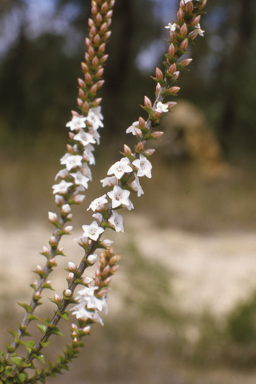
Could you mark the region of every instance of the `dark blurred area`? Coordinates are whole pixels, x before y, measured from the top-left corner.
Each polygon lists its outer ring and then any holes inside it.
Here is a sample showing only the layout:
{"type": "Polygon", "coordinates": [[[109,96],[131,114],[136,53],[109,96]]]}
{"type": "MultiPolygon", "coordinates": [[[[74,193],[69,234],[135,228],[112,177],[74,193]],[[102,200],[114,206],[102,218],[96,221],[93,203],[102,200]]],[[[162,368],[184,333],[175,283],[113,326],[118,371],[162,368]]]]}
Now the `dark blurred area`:
{"type": "MultiPolygon", "coordinates": [[[[0,0],[0,101],[1,105],[0,120],[0,136],[2,148],[19,146],[23,142],[32,144],[33,140],[43,134],[55,132],[61,136],[66,135],[65,126],[70,117],[70,110],[76,108],[77,87],[76,80],[80,75],[80,63],[83,58],[84,38],[87,34],[87,18],[90,12],[90,0],[43,0],[39,2],[35,0],[0,0]]],[[[191,73],[182,73],[178,82],[181,89],[179,97],[190,100],[205,111],[209,123],[215,130],[227,157],[236,157],[242,152],[253,151],[256,143],[256,116],[254,109],[256,94],[256,65],[255,34],[256,4],[254,0],[216,0],[207,4],[207,13],[202,20],[202,29],[206,29],[205,38],[198,37],[190,53],[194,59],[190,67],[191,73]]],[[[112,34],[108,48],[109,60],[106,67],[105,76],[106,82],[101,95],[104,99],[102,106],[105,118],[104,141],[117,140],[123,135],[125,129],[143,113],[139,107],[145,94],[153,98],[154,84],[148,77],[154,73],[155,65],[161,66],[162,54],[166,48],[162,38],[168,38],[167,31],[162,27],[175,18],[174,9],[178,9],[178,1],[156,0],[131,0],[129,1],[117,1],[114,12],[112,34]]]]}

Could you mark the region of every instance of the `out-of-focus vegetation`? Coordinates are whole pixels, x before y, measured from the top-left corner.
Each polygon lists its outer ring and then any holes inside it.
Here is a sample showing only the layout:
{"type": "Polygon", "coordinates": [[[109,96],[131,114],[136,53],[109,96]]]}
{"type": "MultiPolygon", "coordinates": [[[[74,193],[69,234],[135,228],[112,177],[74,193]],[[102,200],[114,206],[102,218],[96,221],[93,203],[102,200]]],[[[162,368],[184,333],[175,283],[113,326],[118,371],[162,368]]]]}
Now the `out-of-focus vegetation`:
{"type": "MultiPolygon", "coordinates": [[[[1,56],[0,67],[0,135],[2,147],[19,144],[23,138],[30,146],[34,138],[46,132],[58,132],[63,135],[65,123],[70,119],[70,109],[76,108],[76,78],[80,76],[80,63],[83,57],[83,40],[87,33],[87,20],[90,4],[90,0],[45,0],[38,2],[34,0],[0,0],[1,20],[0,49],[1,56]]],[[[253,151],[256,141],[256,119],[254,109],[256,94],[256,55],[254,47],[256,31],[256,4],[254,0],[217,0],[207,4],[207,13],[202,20],[202,28],[206,30],[204,38],[199,37],[193,49],[193,62],[190,67],[192,73],[182,73],[179,80],[181,88],[180,97],[190,100],[205,110],[210,125],[214,128],[223,147],[232,160],[236,160],[241,149],[253,151]]],[[[145,93],[152,97],[154,84],[147,76],[153,73],[155,64],[161,66],[162,54],[164,50],[163,37],[167,38],[167,31],[162,27],[174,17],[173,10],[177,8],[179,1],[155,0],[117,1],[113,22],[113,32],[108,49],[109,59],[105,74],[106,82],[101,95],[104,99],[103,108],[105,119],[104,139],[108,142],[114,138],[118,140],[126,127],[143,114],[139,107],[145,93]]]]}

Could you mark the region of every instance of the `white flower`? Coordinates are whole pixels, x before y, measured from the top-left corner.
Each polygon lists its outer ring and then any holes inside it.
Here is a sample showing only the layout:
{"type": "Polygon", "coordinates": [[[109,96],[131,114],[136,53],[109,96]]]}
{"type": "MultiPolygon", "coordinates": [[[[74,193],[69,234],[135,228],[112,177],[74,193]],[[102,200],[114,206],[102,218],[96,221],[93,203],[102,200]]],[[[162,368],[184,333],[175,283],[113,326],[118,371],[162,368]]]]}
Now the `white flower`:
{"type": "Polygon", "coordinates": [[[130,207],[131,203],[129,199],[130,191],[124,190],[120,187],[115,185],[112,191],[108,192],[108,196],[112,199],[112,207],[115,208],[121,205],[125,207],[130,207]]]}
{"type": "Polygon", "coordinates": [[[87,118],[83,116],[73,116],[71,121],[66,124],[66,127],[70,127],[71,132],[72,131],[75,130],[79,130],[85,127],[87,127],[86,126],[85,122],[87,118]]]}
{"type": "Polygon", "coordinates": [[[88,261],[90,265],[92,265],[96,262],[97,258],[97,255],[93,254],[92,254],[87,257],[87,261],[88,261]]]}
{"type": "Polygon", "coordinates": [[[112,215],[108,221],[113,225],[117,233],[118,232],[124,232],[123,221],[123,217],[114,210],[112,211],[112,215]]]}
{"type": "Polygon", "coordinates": [[[100,224],[102,220],[103,216],[99,213],[96,213],[92,215],[95,219],[96,217],[96,219],[99,223],[100,224]]]}
{"type": "Polygon", "coordinates": [[[142,131],[138,128],[135,126],[139,125],[139,122],[137,121],[135,122],[131,125],[131,126],[126,129],[126,133],[133,133],[131,134],[136,135],[141,136],[142,135],[142,131]]]}
{"type": "Polygon", "coordinates": [[[59,177],[63,179],[69,177],[69,173],[67,169],[62,169],[64,170],[60,170],[57,174],[55,178],[56,181],[58,178],[59,177]]]}
{"type": "Polygon", "coordinates": [[[109,175],[113,174],[119,179],[121,179],[124,174],[125,173],[129,173],[133,171],[133,170],[130,166],[130,160],[127,158],[125,157],[123,158],[110,167],[107,173],[109,175]]]}
{"type": "Polygon", "coordinates": [[[81,168],[80,169],[80,170],[83,175],[88,177],[91,182],[92,178],[92,174],[90,169],[87,163],[83,163],[81,168]]]}
{"type": "Polygon", "coordinates": [[[158,102],[155,111],[160,113],[164,113],[169,111],[168,106],[168,104],[163,104],[162,102],[158,102]]]}
{"type": "Polygon", "coordinates": [[[135,180],[132,181],[129,186],[133,189],[133,191],[137,192],[137,196],[140,197],[143,193],[144,195],[144,192],[140,184],[138,176],[135,173],[135,180]]]}
{"type": "Polygon", "coordinates": [[[88,133],[92,135],[92,136],[95,140],[98,145],[100,144],[100,135],[97,130],[92,127],[89,127],[88,133]]]}
{"type": "Polygon", "coordinates": [[[79,171],[75,173],[71,173],[71,176],[75,177],[74,178],[74,182],[76,185],[80,185],[87,189],[88,187],[88,183],[89,179],[88,177],[83,175],[80,171],[79,171]]]}
{"type": "Polygon", "coordinates": [[[68,171],[69,171],[74,168],[80,167],[82,164],[82,156],[78,155],[72,155],[68,154],[68,156],[64,156],[61,160],[61,164],[65,164],[68,171]]]}
{"type": "Polygon", "coordinates": [[[104,194],[104,195],[92,201],[92,202],[87,210],[92,209],[94,211],[101,211],[105,209],[105,204],[109,203],[108,202],[108,200],[106,198],[106,194],[104,194]]]}
{"type": "Polygon", "coordinates": [[[177,27],[177,24],[175,23],[171,24],[173,23],[168,23],[168,25],[164,27],[167,29],[170,29],[171,31],[175,31],[177,27]]]}
{"type": "Polygon", "coordinates": [[[58,184],[56,184],[52,186],[53,190],[53,194],[60,193],[62,196],[62,194],[66,194],[68,192],[68,188],[72,186],[73,184],[74,183],[69,183],[63,180],[58,184]]]}
{"type": "Polygon", "coordinates": [[[61,211],[66,214],[70,213],[71,212],[71,208],[69,204],[65,204],[64,206],[63,204],[61,211]]]}
{"type": "Polygon", "coordinates": [[[111,187],[118,184],[118,180],[116,176],[111,176],[113,177],[107,177],[99,181],[102,183],[102,187],[108,186],[112,186],[111,187]]]}
{"type": "Polygon", "coordinates": [[[83,146],[85,146],[91,143],[94,144],[96,142],[95,140],[90,133],[85,132],[82,128],[79,133],[75,135],[73,139],[76,140],[77,140],[82,143],[83,146]]]}
{"type": "Polygon", "coordinates": [[[200,23],[198,23],[195,27],[197,30],[198,28],[198,33],[200,36],[204,36],[204,33],[205,31],[201,29],[200,23]]]}
{"type": "Polygon", "coordinates": [[[87,119],[88,123],[92,125],[93,128],[97,130],[99,127],[103,127],[104,126],[101,120],[103,119],[103,117],[101,113],[101,107],[97,107],[95,108],[91,108],[89,111],[87,119]]]}
{"type": "Polygon", "coordinates": [[[95,160],[94,156],[91,151],[91,150],[88,149],[87,146],[86,146],[83,153],[83,159],[88,162],[89,162],[90,166],[91,165],[95,164],[95,160]]]}
{"type": "Polygon", "coordinates": [[[84,231],[83,236],[83,237],[87,237],[95,241],[97,240],[100,235],[100,234],[104,232],[104,229],[98,226],[97,222],[95,221],[90,225],[83,225],[82,227],[84,231]]]}
{"type": "Polygon", "coordinates": [[[138,169],[137,176],[141,177],[145,175],[146,176],[149,178],[151,178],[152,177],[151,172],[152,166],[150,162],[151,161],[148,161],[144,155],[140,154],[140,159],[138,159],[134,160],[132,164],[138,169]]]}

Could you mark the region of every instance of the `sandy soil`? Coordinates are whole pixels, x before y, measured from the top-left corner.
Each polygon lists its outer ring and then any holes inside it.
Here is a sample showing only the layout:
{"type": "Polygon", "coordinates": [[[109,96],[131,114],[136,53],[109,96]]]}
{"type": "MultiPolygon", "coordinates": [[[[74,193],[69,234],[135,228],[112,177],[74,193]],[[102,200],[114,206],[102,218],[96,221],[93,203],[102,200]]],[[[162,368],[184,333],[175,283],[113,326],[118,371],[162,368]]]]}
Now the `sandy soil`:
{"type": "MultiPolygon", "coordinates": [[[[125,257],[125,245],[128,238],[132,238],[141,254],[157,261],[172,272],[172,284],[183,310],[197,312],[206,308],[215,314],[220,315],[230,310],[236,302],[247,296],[256,286],[256,235],[252,233],[221,233],[201,234],[166,228],[157,228],[145,217],[135,215],[125,219],[126,234],[115,235],[115,249],[125,257]]],[[[2,293],[14,294],[19,300],[31,293],[28,284],[34,280],[35,276],[31,271],[39,264],[44,264],[44,258],[39,253],[43,245],[47,245],[48,239],[52,229],[50,225],[42,224],[38,222],[30,222],[18,226],[8,222],[1,226],[0,233],[1,282],[6,282],[7,278],[16,283],[7,287],[5,283],[2,289],[2,293]]],[[[69,255],[74,255],[74,259],[78,262],[83,251],[67,235],[63,242],[65,253],[69,255]]],[[[62,290],[66,286],[63,278],[67,274],[63,270],[67,265],[67,258],[59,258],[59,263],[62,267],[58,274],[58,278],[54,283],[54,288],[62,290]]],[[[79,237],[82,233],[78,230],[72,233],[72,238],[79,237]]],[[[113,297],[115,297],[114,291],[112,290],[113,297]]]]}

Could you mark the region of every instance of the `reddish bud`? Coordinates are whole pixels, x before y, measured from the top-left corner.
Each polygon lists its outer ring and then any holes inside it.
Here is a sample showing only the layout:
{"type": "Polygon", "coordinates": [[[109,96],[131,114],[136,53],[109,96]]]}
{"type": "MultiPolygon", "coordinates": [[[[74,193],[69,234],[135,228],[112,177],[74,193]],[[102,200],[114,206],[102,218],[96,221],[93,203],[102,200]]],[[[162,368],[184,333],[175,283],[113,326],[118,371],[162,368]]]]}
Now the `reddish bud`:
{"type": "Polygon", "coordinates": [[[176,36],[177,36],[175,31],[170,30],[169,32],[169,36],[171,40],[172,41],[176,41],[176,36]]]}
{"type": "Polygon", "coordinates": [[[83,104],[83,101],[79,98],[77,98],[77,103],[80,108],[83,104]]]}
{"type": "Polygon", "coordinates": [[[107,61],[108,57],[108,55],[105,55],[100,58],[100,62],[103,63],[106,61],[107,61]]]}
{"type": "Polygon", "coordinates": [[[110,271],[110,267],[111,266],[107,265],[102,272],[103,277],[104,276],[108,276],[110,271]]]}
{"type": "Polygon", "coordinates": [[[102,17],[100,13],[98,13],[95,18],[96,24],[99,25],[102,23],[102,17]]]}
{"type": "Polygon", "coordinates": [[[152,133],[153,138],[157,139],[161,137],[164,133],[165,132],[160,131],[156,131],[152,133]]]}
{"type": "Polygon", "coordinates": [[[110,270],[110,273],[113,274],[116,272],[117,272],[118,268],[119,270],[119,265],[117,265],[113,266],[110,270]]]}
{"type": "Polygon", "coordinates": [[[193,31],[189,33],[188,37],[193,40],[194,39],[198,36],[199,32],[199,30],[198,29],[194,29],[193,31]]]}
{"type": "Polygon", "coordinates": [[[182,50],[186,50],[188,46],[188,39],[187,38],[183,40],[180,45],[180,49],[182,50]]]}
{"type": "Polygon", "coordinates": [[[72,116],[76,116],[79,117],[80,116],[78,112],[72,110],[71,112],[72,116]]]}
{"type": "Polygon", "coordinates": [[[156,91],[158,94],[161,89],[161,86],[159,82],[158,84],[157,82],[156,91]]]}
{"type": "Polygon", "coordinates": [[[144,146],[142,142],[139,142],[136,147],[137,151],[137,152],[141,153],[144,149],[144,146]]]}
{"type": "Polygon", "coordinates": [[[88,24],[91,29],[94,25],[94,23],[93,19],[89,18],[88,20],[88,24]]]}
{"type": "Polygon", "coordinates": [[[186,12],[190,14],[192,14],[194,9],[194,5],[193,5],[192,1],[190,1],[186,4],[185,8],[186,12]]]}
{"type": "Polygon", "coordinates": [[[168,108],[169,110],[175,106],[176,105],[178,104],[175,102],[168,102],[167,105],[168,103],[168,108]]]}
{"type": "Polygon", "coordinates": [[[180,7],[177,13],[177,20],[180,22],[184,21],[184,14],[181,8],[180,7]]]}
{"type": "Polygon", "coordinates": [[[91,40],[90,39],[86,37],[85,39],[85,43],[87,47],[91,46],[91,40]]]}
{"type": "Polygon", "coordinates": [[[124,153],[130,155],[132,152],[130,147],[125,144],[124,145],[124,153]]]}
{"type": "Polygon", "coordinates": [[[183,10],[185,10],[185,5],[184,0],[181,0],[180,3],[180,8],[183,10]]]}
{"type": "Polygon", "coordinates": [[[156,75],[157,79],[163,79],[163,74],[161,70],[157,67],[156,68],[156,75]]]}
{"type": "Polygon", "coordinates": [[[105,22],[101,25],[100,30],[101,33],[107,32],[106,31],[108,27],[108,24],[105,22]]]}
{"type": "Polygon", "coordinates": [[[178,78],[180,74],[180,72],[179,71],[175,71],[173,74],[173,76],[175,80],[178,79],[178,78]]]}
{"type": "Polygon", "coordinates": [[[107,277],[104,281],[104,284],[107,285],[109,285],[110,284],[112,280],[112,276],[107,277]]]}
{"type": "Polygon", "coordinates": [[[97,13],[98,11],[98,10],[95,4],[94,3],[91,9],[91,12],[94,17],[97,13]]]}
{"type": "Polygon", "coordinates": [[[108,9],[108,4],[106,1],[102,4],[101,9],[101,13],[106,13],[108,9]]]}
{"type": "Polygon", "coordinates": [[[98,50],[99,52],[99,53],[103,54],[105,52],[106,44],[104,43],[100,45],[98,50]]]}
{"type": "Polygon", "coordinates": [[[183,35],[183,37],[187,35],[188,31],[188,29],[186,23],[184,23],[180,29],[180,33],[182,37],[183,35]]]}
{"type": "Polygon", "coordinates": [[[92,37],[96,35],[97,34],[97,30],[95,26],[92,26],[90,30],[89,36],[90,35],[92,37]]]}
{"type": "Polygon", "coordinates": [[[186,59],[182,60],[179,64],[183,66],[184,67],[188,66],[190,64],[193,59],[191,57],[190,59],[186,59]]]}
{"type": "Polygon", "coordinates": [[[94,104],[97,105],[99,105],[101,103],[102,99],[103,98],[98,98],[94,100],[94,104]]]}
{"type": "Polygon", "coordinates": [[[105,80],[100,80],[96,83],[98,90],[101,86],[102,87],[105,82],[105,80]]]}
{"type": "Polygon", "coordinates": [[[83,104],[83,108],[85,111],[89,111],[89,104],[86,100],[83,104]]]}
{"type": "Polygon", "coordinates": [[[115,4],[115,0],[111,0],[109,3],[109,8],[113,8],[114,4],[115,4]]]}
{"type": "Polygon", "coordinates": [[[101,40],[99,35],[97,34],[94,38],[94,42],[97,46],[98,45],[100,44],[100,40],[101,40]]]}
{"type": "Polygon", "coordinates": [[[151,108],[152,107],[152,103],[150,99],[146,96],[144,96],[144,105],[147,107],[151,108]]]}
{"type": "Polygon", "coordinates": [[[81,65],[82,71],[87,72],[89,71],[89,69],[86,63],[82,62],[81,65]]]}
{"type": "Polygon", "coordinates": [[[92,65],[95,67],[97,67],[99,62],[99,58],[98,60],[97,56],[94,56],[93,60],[92,61],[92,65]]]}
{"type": "Polygon", "coordinates": [[[73,153],[74,151],[74,150],[73,146],[72,146],[68,144],[66,146],[67,150],[69,153],[73,153]]]}
{"type": "Polygon", "coordinates": [[[74,133],[70,132],[68,133],[70,140],[73,140],[75,135],[74,133]]]}
{"type": "Polygon", "coordinates": [[[90,62],[90,57],[88,53],[89,52],[85,52],[85,60],[88,62],[90,62]]]}
{"type": "Polygon", "coordinates": [[[94,84],[90,89],[91,94],[92,93],[96,93],[98,88],[97,85],[98,84],[94,84]]]}
{"type": "Polygon", "coordinates": [[[106,17],[108,19],[110,19],[112,17],[113,13],[113,11],[111,10],[107,12],[106,17]]]}
{"type": "Polygon", "coordinates": [[[100,68],[96,73],[95,77],[96,76],[97,77],[101,77],[102,76],[104,72],[104,68],[100,68]]]}
{"type": "Polygon", "coordinates": [[[141,117],[140,116],[138,122],[139,120],[139,125],[141,128],[145,128],[145,120],[141,117]]]}
{"type": "Polygon", "coordinates": [[[54,297],[55,302],[60,302],[61,301],[59,295],[57,294],[55,294],[54,297]]]}
{"type": "Polygon", "coordinates": [[[114,265],[121,259],[121,256],[120,255],[116,255],[112,257],[109,261],[109,265],[113,266],[114,265]]]}
{"type": "Polygon", "coordinates": [[[84,73],[86,74],[84,75],[86,83],[91,83],[91,75],[87,72],[88,73],[84,73]]]}
{"type": "Polygon", "coordinates": [[[82,99],[85,98],[85,94],[83,90],[80,88],[79,89],[78,93],[79,97],[80,98],[82,99]]]}
{"type": "Polygon", "coordinates": [[[199,23],[200,23],[201,16],[199,15],[197,16],[193,19],[192,20],[190,23],[191,26],[195,26],[199,23]]]}
{"type": "Polygon", "coordinates": [[[173,43],[171,43],[168,49],[168,52],[169,56],[174,57],[176,52],[176,51],[175,47],[173,43]]]}
{"type": "Polygon", "coordinates": [[[91,58],[93,58],[95,54],[95,51],[93,47],[91,45],[88,49],[88,53],[91,58]]]}
{"type": "Polygon", "coordinates": [[[78,78],[78,83],[81,88],[85,88],[86,84],[85,83],[82,79],[78,78]]]}
{"type": "Polygon", "coordinates": [[[144,151],[143,154],[144,155],[147,157],[151,156],[151,154],[152,156],[155,151],[155,149],[148,149],[144,151]]]}
{"type": "Polygon", "coordinates": [[[198,4],[197,7],[199,10],[203,9],[205,6],[207,2],[207,0],[202,1],[204,2],[198,4]]]}
{"type": "Polygon", "coordinates": [[[177,94],[179,92],[180,88],[181,87],[174,87],[176,86],[172,87],[168,90],[172,93],[175,94],[177,94]]]}
{"type": "Polygon", "coordinates": [[[111,31],[107,31],[104,36],[105,40],[106,40],[110,38],[112,32],[111,31]]]}
{"type": "Polygon", "coordinates": [[[174,63],[171,65],[170,66],[168,70],[168,74],[170,75],[174,75],[173,74],[176,70],[176,64],[174,63]]]}

